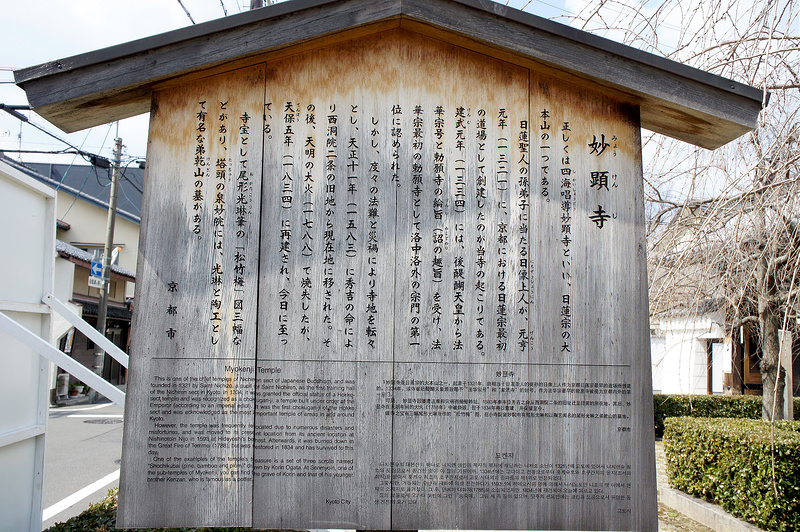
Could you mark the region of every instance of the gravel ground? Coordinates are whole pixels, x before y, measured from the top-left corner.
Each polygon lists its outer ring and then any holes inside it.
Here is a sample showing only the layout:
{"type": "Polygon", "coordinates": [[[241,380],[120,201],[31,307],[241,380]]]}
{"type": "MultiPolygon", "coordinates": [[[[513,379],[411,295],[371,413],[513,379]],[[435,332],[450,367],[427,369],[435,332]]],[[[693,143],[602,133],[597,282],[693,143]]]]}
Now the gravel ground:
{"type": "Polygon", "coordinates": [[[658,528],[659,532],[714,532],[713,530],[664,505],[659,503],[659,508],[658,515],[659,519],[658,528]]]}
{"type": "MultiPolygon", "coordinates": [[[[713,530],[699,523],[663,504],[659,503],[658,507],[659,527],[659,532],[714,532],[713,530]]],[[[662,442],[657,440],[655,449],[656,453],[656,460],[657,486],[668,486],[667,477],[665,467],[665,456],[662,442]]]]}

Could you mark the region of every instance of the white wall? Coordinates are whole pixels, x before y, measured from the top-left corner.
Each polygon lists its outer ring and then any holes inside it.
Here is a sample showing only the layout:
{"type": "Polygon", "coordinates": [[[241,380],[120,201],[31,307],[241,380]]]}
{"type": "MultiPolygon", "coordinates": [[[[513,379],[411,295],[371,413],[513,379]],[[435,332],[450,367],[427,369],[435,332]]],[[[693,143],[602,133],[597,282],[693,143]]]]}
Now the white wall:
{"type": "MultiPolygon", "coordinates": [[[[75,271],[75,264],[58,256],[55,260],[54,291],[53,293],[54,297],[64,303],[80,316],[82,315],[82,307],[69,303],[73,293],[73,286],[75,271]]],[[[56,313],[52,313],[52,330],[51,343],[57,346],[57,341],[72,328],[72,325],[65,319],[56,313]]]]}
{"type": "MultiPolygon", "coordinates": [[[[707,394],[707,345],[710,340],[723,337],[724,333],[715,316],[702,316],[694,318],[679,318],[658,322],[658,336],[651,338],[651,348],[654,354],[653,359],[654,393],[675,394],[707,394]],[[657,382],[660,388],[655,388],[657,382]]],[[[718,352],[712,367],[712,375],[714,391],[722,391],[722,375],[717,366],[723,367],[724,362],[718,352]]]]}
{"type": "Polygon", "coordinates": [[[732,373],[732,347],[730,343],[716,342],[712,344],[712,385],[714,394],[723,394],[728,392],[725,385],[725,373],[732,373]]]}
{"type": "MultiPolygon", "coordinates": [[[[69,231],[58,231],[59,239],[63,241],[74,245],[87,244],[99,245],[102,253],[102,247],[105,243],[108,211],[84,200],[78,199],[63,191],[58,191],[58,217],[71,225],[69,231]]],[[[118,215],[115,220],[114,244],[122,247],[119,256],[118,264],[131,272],[135,272],[138,258],[139,225],[118,215]]],[[[134,283],[128,283],[126,287],[126,297],[133,297],[134,291],[134,283]]]]}
{"type": "MultiPolygon", "coordinates": [[[[0,330],[0,470],[3,480],[0,484],[0,531],[41,531],[41,493],[43,481],[44,439],[47,418],[49,362],[0,330]]],[[[0,248],[3,252],[0,268],[0,312],[45,339],[50,339],[50,309],[41,303],[42,296],[53,289],[53,267],[55,251],[55,194],[47,187],[0,161],[0,197],[4,201],[0,213],[0,248]]]]}
{"type": "Polygon", "coordinates": [[[666,356],[666,339],[663,337],[651,337],[651,356],[652,372],[653,392],[658,394],[663,393],[664,369],[664,360],[666,356]]]}

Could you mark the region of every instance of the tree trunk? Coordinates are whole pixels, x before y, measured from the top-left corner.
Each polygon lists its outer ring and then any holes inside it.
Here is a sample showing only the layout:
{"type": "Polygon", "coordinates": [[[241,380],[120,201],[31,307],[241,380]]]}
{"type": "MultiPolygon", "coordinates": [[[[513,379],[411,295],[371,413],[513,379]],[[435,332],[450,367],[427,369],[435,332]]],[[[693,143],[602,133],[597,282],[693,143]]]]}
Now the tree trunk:
{"type": "Polygon", "coordinates": [[[762,417],[766,420],[778,420],[783,419],[783,398],[786,373],[780,365],[780,322],[779,309],[775,308],[773,301],[774,282],[769,274],[765,259],[762,259],[756,270],[757,282],[760,286],[758,301],[758,317],[760,328],[761,350],[762,354],[760,366],[763,392],[762,399],[762,417]]]}

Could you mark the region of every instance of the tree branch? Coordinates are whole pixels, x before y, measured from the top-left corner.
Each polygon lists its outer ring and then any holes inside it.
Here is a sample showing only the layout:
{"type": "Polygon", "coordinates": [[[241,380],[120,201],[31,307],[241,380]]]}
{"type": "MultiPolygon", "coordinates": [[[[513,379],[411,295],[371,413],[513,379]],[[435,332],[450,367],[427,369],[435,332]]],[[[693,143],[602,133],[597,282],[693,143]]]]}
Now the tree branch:
{"type": "Polygon", "coordinates": [[[783,90],[796,89],[800,89],[800,83],[783,83],[785,84],[773,85],[767,85],[766,89],[772,91],[783,90]]]}
{"type": "Polygon", "coordinates": [[[746,324],[753,323],[758,323],[758,317],[750,315],[751,316],[746,316],[742,318],[737,322],[731,325],[732,330],[742,326],[746,324]]]}

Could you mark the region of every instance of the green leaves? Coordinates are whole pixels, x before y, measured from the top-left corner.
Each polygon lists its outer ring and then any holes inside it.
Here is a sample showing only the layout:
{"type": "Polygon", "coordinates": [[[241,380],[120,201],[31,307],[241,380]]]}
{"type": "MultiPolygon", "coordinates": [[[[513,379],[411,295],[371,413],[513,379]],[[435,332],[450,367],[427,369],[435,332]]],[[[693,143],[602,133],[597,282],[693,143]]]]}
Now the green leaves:
{"type": "Polygon", "coordinates": [[[800,421],[787,421],[775,423],[773,456],[771,427],[768,422],[746,419],[719,419],[682,417],[665,419],[664,446],[667,462],[667,470],[670,486],[717,504],[730,513],[755,524],[765,530],[784,532],[800,530],[800,454],[800,421]]]}
{"type": "MultiPolygon", "coordinates": [[[[118,490],[116,488],[109,491],[108,495],[98,503],[92,505],[82,513],[62,523],[57,523],[43,532],[126,532],[121,529],[116,529],[116,517],[118,490]]],[[[141,529],[131,530],[128,532],[241,532],[242,528],[226,528],[200,528],[156,529],[141,529]]],[[[254,532],[260,532],[256,530],[248,529],[254,532]]]]}
{"type": "MultiPolygon", "coordinates": [[[[664,430],[664,419],[668,417],[677,417],[736,418],[761,419],[762,405],[761,396],[682,395],[670,395],[654,394],[654,414],[655,432],[657,437],[663,436],[664,430]]],[[[796,402],[800,408],[800,398],[796,402]]]]}

